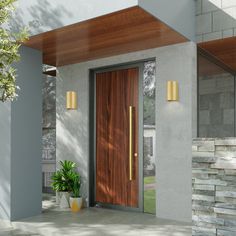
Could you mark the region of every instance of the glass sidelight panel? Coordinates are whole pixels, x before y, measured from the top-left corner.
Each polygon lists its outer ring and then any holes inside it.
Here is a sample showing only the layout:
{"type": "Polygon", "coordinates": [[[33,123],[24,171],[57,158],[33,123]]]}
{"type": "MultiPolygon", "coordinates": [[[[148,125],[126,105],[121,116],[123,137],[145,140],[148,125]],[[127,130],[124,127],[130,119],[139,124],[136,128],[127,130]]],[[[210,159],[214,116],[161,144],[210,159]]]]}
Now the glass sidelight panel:
{"type": "Polygon", "coordinates": [[[143,113],[144,118],[143,125],[144,123],[143,132],[144,135],[143,140],[143,148],[144,152],[143,156],[144,160],[143,161],[144,165],[143,170],[144,168],[144,212],[154,214],[156,213],[156,187],[155,183],[156,178],[155,176],[156,172],[155,165],[156,154],[155,156],[156,146],[156,138],[155,115],[155,95],[156,81],[155,75],[156,65],[155,61],[150,61],[145,63],[144,64],[143,95],[143,99],[144,103],[143,106],[144,110],[143,113]]]}
{"type": "Polygon", "coordinates": [[[235,136],[235,81],[234,76],[212,60],[203,56],[204,55],[199,55],[198,58],[198,137],[231,137],[235,136]]]}

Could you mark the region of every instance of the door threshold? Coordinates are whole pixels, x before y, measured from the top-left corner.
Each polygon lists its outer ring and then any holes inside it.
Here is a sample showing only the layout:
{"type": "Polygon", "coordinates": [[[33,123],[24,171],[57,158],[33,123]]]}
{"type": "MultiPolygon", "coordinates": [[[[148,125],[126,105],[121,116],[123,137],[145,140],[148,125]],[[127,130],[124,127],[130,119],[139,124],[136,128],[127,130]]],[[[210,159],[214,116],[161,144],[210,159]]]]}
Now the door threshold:
{"type": "Polygon", "coordinates": [[[96,203],[94,207],[97,208],[105,209],[116,210],[130,212],[134,212],[145,213],[139,208],[127,207],[116,205],[101,203],[96,203]]]}

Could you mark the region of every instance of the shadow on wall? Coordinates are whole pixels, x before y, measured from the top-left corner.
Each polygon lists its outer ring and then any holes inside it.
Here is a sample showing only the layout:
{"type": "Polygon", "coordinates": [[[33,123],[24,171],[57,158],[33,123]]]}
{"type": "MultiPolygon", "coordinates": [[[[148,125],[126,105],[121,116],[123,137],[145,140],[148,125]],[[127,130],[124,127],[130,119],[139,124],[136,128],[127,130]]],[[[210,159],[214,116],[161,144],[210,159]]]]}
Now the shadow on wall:
{"type": "MultiPolygon", "coordinates": [[[[66,110],[66,106],[65,93],[61,91],[59,86],[56,93],[60,94],[56,97],[56,102],[57,106],[56,108],[57,128],[56,132],[57,132],[56,138],[57,148],[57,162],[60,160],[71,160],[76,162],[78,166],[78,170],[82,177],[82,181],[81,192],[84,199],[87,199],[88,191],[88,155],[87,157],[88,149],[88,122],[86,117],[82,115],[83,109],[80,104],[78,110],[66,110]]],[[[63,84],[63,79],[58,72],[57,81],[59,84],[63,84]]],[[[70,89],[68,87],[65,91],[70,89]]]]}
{"type": "Polygon", "coordinates": [[[8,23],[8,27],[11,31],[16,32],[20,29],[26,27],[30,30],[29,31],[30,35],[35,34],[42,33],[40,32],[48,31],[55,28],[59,28],[63,26],[63,18],[73,17],[72,16],[71,12],[68,12],[62,4],[57,3],[56,5],[52,5],[49,0],[37,0],[35,5],[32,5],[26,9],[33,20],[28,22],[25,21],[24,12],[18,7],[16,11],[13,13],[11,21],[8,23]]]}
{"type": "Polygon", "coordinates": [[[236,31],[236,6],[235,1],[221,0],[215,1],[217,0],[196,0],[196,13],[197,31],[198,41],[206,41],[228,37],[234,36],[236,31]]]}

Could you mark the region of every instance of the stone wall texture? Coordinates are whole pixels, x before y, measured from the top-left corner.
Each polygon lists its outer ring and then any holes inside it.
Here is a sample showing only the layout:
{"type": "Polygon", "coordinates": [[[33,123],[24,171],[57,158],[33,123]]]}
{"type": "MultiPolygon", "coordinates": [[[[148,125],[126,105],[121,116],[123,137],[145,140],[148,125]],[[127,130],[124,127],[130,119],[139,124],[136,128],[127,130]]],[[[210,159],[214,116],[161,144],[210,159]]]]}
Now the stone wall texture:
{"type": "Polygon", "coordinates": [[[43,114],[42,121],[43,125],[42,142],[42,172],[43,192],[52,192],[51,185],[51,175],[55,172],[56,164],[56,77],[46,76],[43,79],[43,114]]]}
{"type": "Polygon", "coordinates": [[[219,74],[201,77],[199,79],[199,116],[198,137],[235,137],[235,99],[234,78],[235,77],[228,73],[222,73],[224,74],[219,74]]]}
{"type": "Polygon", "coordinates": [[[196,0],[196,27],[197,41],[200,42],[213,40],[236,36],[236,0],[196,0]]]}
{"type": "Polygon", "coordinates": [[[205,139],[201,138],[193,139],[192,151],[193,149],[192,170],[192,211],[193,229],[192,235],[197,236],[236,236],[236,138],[229,138],[219,139],[209,138],[205,139]]]}

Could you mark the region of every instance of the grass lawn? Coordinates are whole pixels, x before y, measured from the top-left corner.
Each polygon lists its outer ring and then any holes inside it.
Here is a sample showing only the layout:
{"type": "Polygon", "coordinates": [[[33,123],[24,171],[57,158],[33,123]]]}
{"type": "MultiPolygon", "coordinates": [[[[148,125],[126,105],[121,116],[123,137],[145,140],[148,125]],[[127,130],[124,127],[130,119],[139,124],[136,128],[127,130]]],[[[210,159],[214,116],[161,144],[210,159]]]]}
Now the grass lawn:
{"type": "Polygon", "coordinates": [[[156,203],[155,190],[148,190],[144,192],[144,212],[154,214],[156,213],[156,203]]]}
{"type": "Polygon", "coordinates": [[[149,177],[144,177],[144,185],[147,184],[155,183],[155,176],[147,176],[149,177]]]}
{"type": "MultiPolygon", "coordinates": [[[[156,193],[155,189],[151,189],[149,190],[145,190],[144,193],[144,212],[154,214],[156,213],[156,193]]],[[[155,177],[153,176],[149,176],[151,177],[145,177],[144,180],[144,185],[147,184],[155,183],[155,177]]]]}

